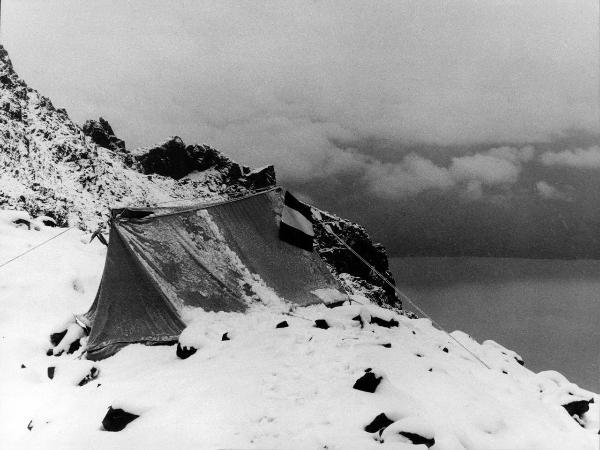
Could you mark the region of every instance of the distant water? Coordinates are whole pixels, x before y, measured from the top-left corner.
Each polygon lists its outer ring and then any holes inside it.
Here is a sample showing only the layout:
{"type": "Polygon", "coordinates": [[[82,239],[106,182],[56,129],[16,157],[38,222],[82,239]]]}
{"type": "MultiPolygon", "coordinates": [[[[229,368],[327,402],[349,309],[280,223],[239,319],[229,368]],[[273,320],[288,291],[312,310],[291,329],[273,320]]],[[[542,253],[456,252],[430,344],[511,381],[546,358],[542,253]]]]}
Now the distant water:
{"type": "Polygon", "coordinates": [[[575,261],[537,260],[498,258],[391,258],[390,265],[399,287],[416,300],[419,305],[438,322],[450,331],[459,329],[468,333],[480,342],[487,339],[492,339],[520,354],[529,368],[535,371],[554,369],[564,374],[570,381],[595,392],[600,392],[600,261],[579,260],[575,261]]]}

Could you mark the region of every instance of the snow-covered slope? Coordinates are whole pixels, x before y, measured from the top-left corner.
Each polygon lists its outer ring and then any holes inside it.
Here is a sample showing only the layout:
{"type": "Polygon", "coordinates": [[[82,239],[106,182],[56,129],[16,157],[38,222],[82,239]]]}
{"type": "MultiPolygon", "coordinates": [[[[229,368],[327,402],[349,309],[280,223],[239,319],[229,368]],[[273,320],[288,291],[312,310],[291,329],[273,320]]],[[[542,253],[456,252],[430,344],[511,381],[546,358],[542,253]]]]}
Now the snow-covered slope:
{"type": "MultiPolygon", "coordinates": [[[[50,100],[28,86],[15,72],[6,50],[0,46],[0,151],[0,205],[22,209],[35,214],[43,213],[55,218],[57,222],[92,229],[105,221],[109,208],[128,204],[149,205],[177,199],[213,199],[225,196],[239,180],[228,177],[224,186],[224,179],[234,167],[238,169],[240,178],[245,178],[251,171],[234,163],[229,164],[226,157],[214,159],[215,151],[205,146],[189,146],[197,153],[213,155],[212,165],[206,164],[201,168],[209,171],[203,178],[208,183],[199,183],[189,179],[177,180],[158,171],[145,171],[136,164],[135,156],[123,150],[125,145],[117,139],[121,148],[107,142],[104,147],[96,144],[102,136],[104,122],[89,121],[83,128],[71,121],[64,109],[55,108],[50,100]],[[220,172],[210,172],[215,163],[220,163],[220,172]]],[[[166,160],[160,153],[171,144],[187,149],[179,138],[172,138],[162,145],[138,151],[138,156],[145,161],[156,162],[157,158],[147,157],[157,154],[160,161],[166,160]]]]}
{"type": "MultiPolygon", "coordinates": [[[[578,388],[553,371],[536,374],[519,364],[518,355],[492,342],[477,343],[459,331],[452,335],[492,367],[488,370],[425,319],[410,319],[368,303],[367,299],[354,297],[362,302],[331,309],[321,306],[291,309],[284,301],[275,298],[269,307],[254,307],[247,314],[189,311],[182,342],[199,348],[188,360],[177,359],[174,346],[148,347],[133,344],[107,360],[93,363],[74,355],[46,356],[49,334],[89,307],[101,274],[106,249],[98,243],[86,244],[88,235],[76,229],[0,269],[0,436],[3,449],[163,449],[167,448],[308,449],[426,449],[409,443],[419,435],[435,450],[538,449],[598,449],[598,396],[578,388]],[[141,416],[118,433],[101,431],[101,422],[110,405],[141,416]],[[561,405],[591,398],[595,400],[579,425],[561,405]],[[373,394],[353,388],[355,382],[369,370],[382,379],[373,394]],[[382,413],[393,422],[381,432],[368,432],[363,429],[382,413]],[[370,323],[370,315],[399,323],[391,329],[370,323]],[[97,378],[82,386],[77,385],[94,366],[100,371],[97,378]],[[326,319],[330,329],[315,328],[315,319],[326,319]],[[48,367],[55,367],[53,379],[48,378],[48,367]],[[290,327],[275,328],[284,319],[290,327]],[[225,332],[231,340],[221,341],[225,332]]],[[[22,213],[0,213],[0,246],[2,255],[13,256],[62,231],[34,222],[31,230],[11,223],[22,213]]]]}

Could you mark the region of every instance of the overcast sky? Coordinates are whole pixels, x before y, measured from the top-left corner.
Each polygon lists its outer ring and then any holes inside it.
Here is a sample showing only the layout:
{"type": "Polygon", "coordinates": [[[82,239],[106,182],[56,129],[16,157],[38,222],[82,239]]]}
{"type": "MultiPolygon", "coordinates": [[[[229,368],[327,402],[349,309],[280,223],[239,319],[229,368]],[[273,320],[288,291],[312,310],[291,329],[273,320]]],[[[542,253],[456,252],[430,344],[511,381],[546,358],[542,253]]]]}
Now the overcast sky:
{"type": "MultiPolygon", "coordinates": [[[[249,165],[275,164],[280,179],[320,205],[367,224],[392,250],[401,236],[397,231],[402,210],[418,213],[417,203],[427,200],[430,208],[442,208],[451,198],[463,211],[514,202],[522,206],[534,200],[553,202],[554,207],[576,203],[591,187],[578,185],[572,171],[600,171],[598,76],[598,1],[588,0],[477,0],[242,2],[191,0],[3,0],[3,40],[20,75],[78,121],[104,116],[130,147],[155,144],[174,134],[191,143],[207,143],[249,165]]],[[[432,220],[431,214],[422,215],[415,229],[432,220]]],[[[453,226],[471,216],[460,213],[453,226]]]]}

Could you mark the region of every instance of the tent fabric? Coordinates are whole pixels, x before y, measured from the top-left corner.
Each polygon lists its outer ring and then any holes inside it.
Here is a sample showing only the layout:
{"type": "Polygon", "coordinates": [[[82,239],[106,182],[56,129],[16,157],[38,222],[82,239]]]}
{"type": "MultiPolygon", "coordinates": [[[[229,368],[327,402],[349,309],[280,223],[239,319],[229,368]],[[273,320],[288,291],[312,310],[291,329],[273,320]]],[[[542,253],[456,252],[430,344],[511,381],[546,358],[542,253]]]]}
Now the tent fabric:
{"type": "Polygon", "coordinates": [[[85,317],[91,328],[88,344],[87,358],[94,360],[103,359],[113,354],[122,347],[130,343],[141,342],[158,344],[175,341],[185,326],[177,312],[155,287],[147,274],[131,254],[115,227],[111,227],[109,245],[103,275],[95,300],[85,317]]]}
{"type": "Polygon", "coordinates": [[[100,359],[109,356],[128,343],[138,342],[157,344],[176,341],[185,325],[181,318],[182,311],[189,307],[200,307],[209,311],[245,311],[249,304],[260,299],[260,293],[252,289],[258,284],[272,288],[281,298],[299,305],[313,304],[322,301],[310,291],[329,288],[340,289],[340,285],[317,255],[282,241],[278,238],[280,216],[283,205],[281,191],[277,190],[226,203],[165,213],[161,208],[128,214],[128,210],[120,210],[112,222],[108,252],[102,279],[95,301],[85,317],[91,326],[88,348],[88,359],[100,359]]]}

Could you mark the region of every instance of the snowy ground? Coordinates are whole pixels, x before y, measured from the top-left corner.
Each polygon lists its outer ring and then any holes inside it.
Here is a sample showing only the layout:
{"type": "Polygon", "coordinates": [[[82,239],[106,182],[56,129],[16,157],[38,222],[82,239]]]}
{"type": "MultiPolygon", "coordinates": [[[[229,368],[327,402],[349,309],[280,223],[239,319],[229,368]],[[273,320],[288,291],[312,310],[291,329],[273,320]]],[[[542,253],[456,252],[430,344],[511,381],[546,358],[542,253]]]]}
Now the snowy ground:
{"type": "MultiPolygon", "coordinates": [[[[556,372],[534,373],[517,363],[516,354],[490,341],[479,344],[458,331],[452,334],[493,368],[488,370],[425,319],[411,320],[370,305],[353,305],[330,309],[320,306],[296,309],[290,317],[284,303],[252,308],[248,314],[189,311],[186,318],[190,324],[181,339],[200,349],[186,361],[176,358],[174,347],[130,346],[105,361],[93,363],[73,356],[46,356],[49,333],[56,330],[74,314],[86,311],[93,299],[103,267],[105,250],[99,243],[86,244],[89,235],[73,230],[0,270],[0,447],[8,449],[183,449],[187,448],[286,449],[419,449],[398,432],[414,433],[435,441],[435,450],[538,449],[598,449],[598,396],[578,388],[556,372]],[[141,416],[119,433],[101,431],[101,422],[110,404],[141,416]],[[584,418],[585,430],[559,405],[593,397],[595,402],[584,418]],[[383,379],[373,394],[352,388],[355,382],[368,368],[383,379]],[[395,422],[380,434],[363,430],[381,412],[395,422]],[[387,328],[372,324],[361,325],[353,318],[360,314],[367,323],[370,315],[399,321],[399,327],[387,328]],[[101,371],[97,379],[81,387],[77,384],[94,365],[101,371]],[[314,327],[314,319],[325,319],[332,328],[325,330],[314,327]],[[54,379],[47,377],[47,367],[56,366],[54,379]],[[285,319],[290,327],[276,330],[275,325],[285,319]],[[226,331],[232,340],[220,341],[226,331]]],[[[1,212],[0,217],[0,263],[61,231],[34,224],[31,230],[13,225],[14,213],[1,212]]]]}

